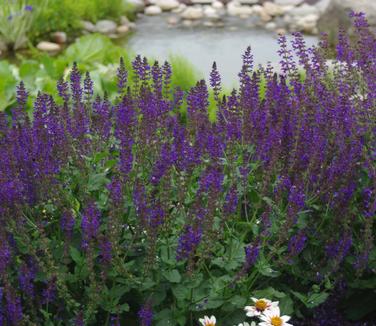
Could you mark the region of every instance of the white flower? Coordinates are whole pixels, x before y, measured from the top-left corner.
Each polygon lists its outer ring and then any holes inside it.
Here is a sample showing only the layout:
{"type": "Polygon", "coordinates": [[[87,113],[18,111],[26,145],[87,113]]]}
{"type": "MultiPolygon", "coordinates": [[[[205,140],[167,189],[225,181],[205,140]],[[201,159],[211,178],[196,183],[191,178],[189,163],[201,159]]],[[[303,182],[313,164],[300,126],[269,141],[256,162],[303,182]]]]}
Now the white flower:
{"type": "Polygon", "coordinates": [[[246,311],[246,315],[249,317],[260,316],[260,315],[274,307],[277,307],[279,302],[273,302],[267,299],[263,298],[259,299],[253,298],[251,299],[255,302],[254,306],[247,306],[243,309],[246,311]]]}
{"type": "Polygon", "coordinates": [[[252,321],[250,325],[248,322],[239,323],[238,326],[256,326],[256,323],[252,321]]]}
{"type": "Polygon", "coordinates": [[[204,316],[204,318],[203,319],[199,319],[200,323],[204,326],[215,326],[216,324],[216,320],[215,316],[211,316],[210,319],[208,316],[204,316]]]}
{"type": "Polygon", "coordinates": [[[289,316],[280,316],[280,311],[279,307],[275,307],[273,308],[268,310],[264,312],[265,313],[259,317],[263,321],[258,324],[260,326],[294,326],[291,324],[287,323],[287,321],[289,321],[291,317],[289,316]]]}

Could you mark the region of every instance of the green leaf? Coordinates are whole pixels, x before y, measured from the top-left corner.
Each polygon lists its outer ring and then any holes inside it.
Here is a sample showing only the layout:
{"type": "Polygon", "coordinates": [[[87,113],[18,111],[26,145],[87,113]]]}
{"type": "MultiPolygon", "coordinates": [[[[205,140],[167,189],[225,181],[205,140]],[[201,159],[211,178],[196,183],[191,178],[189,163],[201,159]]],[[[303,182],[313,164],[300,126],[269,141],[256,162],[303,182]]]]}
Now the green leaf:
{"type": "Polygon", "coordinates": [[[88,190],[91,191],[96,191],[104,189],[105,185],[107,185],[108,184],[110,180],[106,177],[106,173],[100,173],[96,174],[93,174],[89,176],[88,185],[88,190]]]}
{"type": "Polygon", "coordinates": [[[163,276],[169,281],[173,283],[179,283],[181,280],[181,276],[177,269],[172,270],[163,272],[163,276]]]}
{"type": "Polygon", "coordinates": [[[75,248],[71,246],[70,249],[70,255],[73,260],[74,261],[78,264],[80,265],[83,264],[84,260],[84,257],[82,257],[80,251],[75,248]]]}

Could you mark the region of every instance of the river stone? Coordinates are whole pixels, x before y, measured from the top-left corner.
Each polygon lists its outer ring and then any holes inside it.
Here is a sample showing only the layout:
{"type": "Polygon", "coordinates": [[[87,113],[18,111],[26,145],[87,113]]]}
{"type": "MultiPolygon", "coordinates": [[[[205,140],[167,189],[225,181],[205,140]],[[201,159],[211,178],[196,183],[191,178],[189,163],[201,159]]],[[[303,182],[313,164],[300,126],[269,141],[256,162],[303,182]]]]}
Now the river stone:
{"type": "Polygon", "coordinates": [[[116,33],[117,24],[114,21],[110,20],[100,20],[96,23],[95,27],[97,32],[104,34],[112,34],[116,33]]]}
{"type": "Polygon", "coordinates": [[[338,25],[348,30],[351,26],[351,21],[348,15],[350,11],[361,12],[366,14],[366,17],[370,26],[376,26],[376,1],[372,0],[332,0],[328,6],[321,16],[318,23],[320,31],[329,31],[332,33],[338,31],[338,25]]]}
{"type": "Polygon", "coordinates": [[[308,34],[317,34],[317,22],[319,18],[320,17],[316,14],[312,14],[305,16],[298,19],[296,23],[297,26],[299,30],[308,34]]]}
{"type": "Polygon", "coordinates": [[[179,18],[175,16],[170,16],[169,18],[168,16],[167,22],[169,25],[173,25],[174,26],[178,24],[179,22],[179,18]]]}
{"type": "Polygon", "coordinates": [[[64,32],[59,31],[51,34],[51,38],[55,43],[59,44],[63,44],[67,42],[67,34],[64,32]]]}
{"type": "Polygon", "coordinates": [[[82,22],[81,20],[81,25],[84,30],[91,33],[96,31],[96,27],[95,26],[92,22],[83,20],[82,22]]]}
{"type": "Polygon", "coordinates": [[[120,25],[127,25],[130,26],[128,25],[132,23],[129,21],[129,19],[125,16],[121,16],[120,19],[120,25]]]}
{"type": "Polygon", "coordinates": [[[157,0],[156,3],[157,7],[158,5],[162,10],[163,11],[170,11],[179,7],[179,2],[176,0],[157,0]]]}
{"type": "Polygon", "coordinates": [[[183,12],[181,15],[183,19],[188,20],[197,20],[203,18],[204,15],[202,7],[187,7],[183,12]]]}
{"type": "Polygon", "coordinates": [[[51,42],[43,41],[42,41],[37,44],[37,49],[44,52],[57,52],[61,50],[61,46],[59,44],[51,42]]]}
{"type": "Polygon", "coordinates": [[[188,6],[182,3],[180,3],[179,7],[171,11],[174,13],[179,13],[177,14],[182,13],[186,8],[188,6]]]}
{"type": "Polygon", "coordinates": [[[284,12],[282,7],[276,4],[269,1],[268,1],[264,3],[263,6],[266,13],[271,16],[278,16],[283,14],[284,12]]]}
{"type": "Polygon", "coordinates": [[[128,25],[121,25],[119,26],[118,26],[116,30],[118,34],[125,34],[129,32],[130,28],[130,26],[128,25]]]}
{"type": "Polygon", "coordinates": [[[219,1],[213,1],[211,5],[214,9],[219,10],[223,9],[224,7],[223,3],[219,1]]]}
{"type": "Polygon", "coordinates": [[[305,16],[312,14],[318,14],[318,9],[314,6],[306,4],[304,4],[302,5],[294,8],[288,13],[292,16],[300,17],[305,16]]]}
{"type": "Polygon", "coordinates": [[[234,16],[249,16],[253,14],[254,12],[251,6],[249,6],[241,5],[239,1],[233,0],[227,4],[227,10],[229,15],[234,16]]]}
{"type": "Polygon", "coordinates": [[[145,15],[154,16],[154,15],[158,15],[162,13],[162,9],[159,6],[154,5],[146,7],[144,11],[145,15]]]}
{"type": "Polygon", "coordinates": [[[210,19],[214,19],[215,20],[220,18],[220,16],[216,9],[215,9],[211,6],[205,6],[204,9],[204,13],[205,17],[206,17],[210,19]]]}
{"type": "Polygon", "coordinates": [[[274,0],[274,3],[278,5],[285,6],[297,6],[303,3],[304,0],[274,0]]]}

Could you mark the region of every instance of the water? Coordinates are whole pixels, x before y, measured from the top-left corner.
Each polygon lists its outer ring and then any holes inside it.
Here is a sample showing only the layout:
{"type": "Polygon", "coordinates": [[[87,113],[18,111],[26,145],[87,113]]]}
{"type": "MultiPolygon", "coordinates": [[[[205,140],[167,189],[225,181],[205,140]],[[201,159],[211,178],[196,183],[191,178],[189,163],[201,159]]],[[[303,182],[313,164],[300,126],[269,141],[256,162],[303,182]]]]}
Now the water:
{"type": "MultiPolygon", "coordinates": [[[[216,61],[224,83],[228,86],[233,86],[237,79],[237,75],[241,67],[241,56],[248,45],[252,46],[252,51],[254,55],[255,65],[270,62],[277,67],[279,60],[278,53],[277,33],[252,26],[252,22],[238,18],[228,17],[224,27],[215,28],[202,26],[190,27],[176,26],[172,27],[167,24],[167,14],[155,17],[144,16],[137,20],[137,31],[127,40],[127,44],[135,53],[162,61],[166,60],[171,55],[181,55],[186,58],[202,73],[203,77],[208,78],[213,61],[216,61]]],[[[305,36],[308,47],[317,43],[317,37],[305,36]]]]}

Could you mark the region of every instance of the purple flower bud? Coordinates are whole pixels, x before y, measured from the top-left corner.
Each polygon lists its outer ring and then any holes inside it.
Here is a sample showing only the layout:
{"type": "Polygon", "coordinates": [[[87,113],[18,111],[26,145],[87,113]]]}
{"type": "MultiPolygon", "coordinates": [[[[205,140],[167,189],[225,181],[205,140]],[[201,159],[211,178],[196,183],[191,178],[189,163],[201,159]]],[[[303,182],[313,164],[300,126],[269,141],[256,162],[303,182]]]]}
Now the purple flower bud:
{"type": "Polygon", "coordinates": [[[146,304],[142,306],[140,310],[138,312],[138,316],[140,320],[141,324],[141,326],[151,326],[152,324],[153,316],[153,312],[150,303],[146,303],[146,304]]]}

